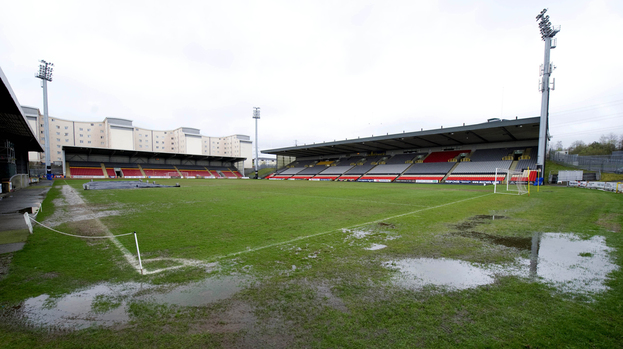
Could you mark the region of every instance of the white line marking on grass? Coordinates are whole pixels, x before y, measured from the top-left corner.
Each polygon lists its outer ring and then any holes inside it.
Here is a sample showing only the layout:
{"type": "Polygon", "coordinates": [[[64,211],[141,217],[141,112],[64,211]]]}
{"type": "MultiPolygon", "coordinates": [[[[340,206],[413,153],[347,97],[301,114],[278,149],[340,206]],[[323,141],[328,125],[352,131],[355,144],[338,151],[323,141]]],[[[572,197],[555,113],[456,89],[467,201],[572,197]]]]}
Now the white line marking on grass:
{"type": "Polygon", "coordinates": [[[410,215],[424,211],[443,207],[467,201],[480,198],[491,195],[493,195],[493,193],[486,194],[470,198],[460,200],[444,204],[438,205],[433,207],[429,207],[410,212],[392,216],[347,227],[335,229],[328,231],[323,232],[305,236],[299,237],[286,241],[263,246],[238,252],[232,253],[222,256],[214,257],[214,259],[219,259],[231,257],[246,253],[253,252],[264,249],[272,247],[290,243],[309,238],[328,234],[332,233],[346,229],[351,229],[388,220],[410,215]]]}
{"type": "MultiPolygon", "coordinates": [[[[61,190],[66,202],[70,205],[81,205],[90,217],[91,216],[97,227],[101,229],[109,239],[121,252],[128,263],[139,273],[141,273],[141,269],[137,258],[124,246],[117,239],[107,227],[107,226],[103,224],[96,214],[90,209],[81,196],[74,188],[67,184],[62,186],[61,190]]],[[[155,258],[153,259],[143,260],[143,263],[148,263],[154,261],[173,261],[182,264],[149,271],[144,268],[141,274],[153,274],[168,270],[176,269],[187,266],[200,266],[213,267],[213,265],[198,260],[194,260],[177,258],[155,258]]]]}

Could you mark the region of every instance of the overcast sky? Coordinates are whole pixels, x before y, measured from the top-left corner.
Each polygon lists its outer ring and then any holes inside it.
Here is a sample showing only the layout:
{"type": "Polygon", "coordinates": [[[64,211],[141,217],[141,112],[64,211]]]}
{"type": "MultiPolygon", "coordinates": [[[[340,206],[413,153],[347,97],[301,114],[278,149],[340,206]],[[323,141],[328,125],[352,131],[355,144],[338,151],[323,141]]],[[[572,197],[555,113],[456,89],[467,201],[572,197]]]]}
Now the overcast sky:
{"type": "Polygon", "coordinates": [[[489,117],[518,118],[540,116],[539,67],[543,62],[543,46],[535,16],[546,6],[552,23],[561,26],[557,47],[551,53],[556,84],[550,100],[550,130],[552,142],[561,141],[568,147],[573,140],[593,141],[607,133],[623,134],[623,0],[572,1],[504,1],[500,0],[378,1],[269,1],[19,1],[5,1],[0,12],[0,63],[21,105],[43,108],[40,81],[34,77],[41,58],[54,63],[54,75],[49,87],[49,115],[72,120],[98,121],[108,117],[132,119],[135,126],[167,131],[181,126],[199,128],[205,136],[244,134],[254,137],[253,106],[261,107],[259,126],[259,150],[310,143],[485,122],[489,117]]]}

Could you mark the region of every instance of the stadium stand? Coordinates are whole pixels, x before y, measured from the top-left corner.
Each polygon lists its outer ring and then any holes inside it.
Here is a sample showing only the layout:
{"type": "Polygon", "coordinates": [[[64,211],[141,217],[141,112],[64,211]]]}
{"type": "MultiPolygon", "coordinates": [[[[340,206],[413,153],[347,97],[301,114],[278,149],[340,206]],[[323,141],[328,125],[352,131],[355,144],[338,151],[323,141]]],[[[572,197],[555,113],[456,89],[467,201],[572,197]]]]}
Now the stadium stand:
{"type": "Polygon", "coordinates": [[[225,167],[215,167],[211,166],[213,167],[209,167],[209,171],[214,177],[219,178],[231,178],[233,179],[242,177],[238,172],[237,170],[233,170],[225,167]]]}
{"type": "Polygon", "coordinates": [[[490,161],[468,162],[463,162],[459,163],[457,167],[452,171],[452,175],[457,174],[493,174],[496,172],[496,168],[504,169],[508,170],[512,164],[512,160],[500,160],[496,161],[490,161]]]}
{"type": "Polygon", "coordinates": [[[145,175],[149,178],[169,178],[172,176],[179,176],[179,173],[173,165],[159,164],[142,164],[141,166],[145,175]]]}
{"type": "Polygon", "coordinates": [[[374,165],[368,164],[366,165],[360,165],[354,166],[337,179],[339,181],[355,181],[357,180],[363,175],[370,170],[376,166],[374,165]]]}
{"type": "Polygon", "coordinates": [[[383,162],[388,165],[393,164],[399,164],[412,163],[414,158],[420,154],[399,154],[394,156],[383,162]]]}
{"type": "Polygon", "coordinates": [[[339,166],[331,166],[326,168],[321,172],[317,175],[312,178],[312,180],[334,180],[336,179],[352,168],[354,166],[346,165],[348,166],[343,166],[337,165],[339,166]]]}
{"type": "Polygon", "coordinates": [[[188,178],[207,177],[212,178],[214,177],[210,171],[204,167],[203,166],[181,165],[177,166],[178,170],[182,175],[183,177],[188,178]]]}
{"type": "Polygon", "coordinates": [[[484,161],[492,161],[503,160],[503,158],[513,153],[513,152],[519,148],[498,148],[494,149],[483,149],[477,150],[471,155],[469,159],[473,162],[484,161]]]}
{"type": "Polygon", "coordinates": [[[122,163],[111,163],[105,162],[104,165],[108,173],[108,169],[112,169],[116,173],[116,177],[121,178],[121,177],[126,178],[144,178],[145,176],[141,171],[138,164],[122,163]],[[116,169],[120,169],[118,174],[116,169]]]}
{"type": "Polygon", "coordinates": [[[403,182],[435,183],[437,183],[442,180],[446,175],[457,163],[451,162],[436,162],[428,163],[424,163],[415,163],[410,167],[399,177],[394,181],[403,182]]]}
{"type": "Polygon", "coordinates": [[[429,155],[423,160],[424,163],[445,162],[447,162],[452,159],[463,153],[469,153],[472,151],[470,150],[458,150],[454,151],[433,152],[429,155]]]}
{"type": "Polygon", "coordinates": [[[537,163],[536,159],[526,159],[522,160],[519,160],[515,168],[517,170],[523,170],[532,169],[536,169],[536,163],[537,163]]]}
{"type": "Polygon", "coordinates": [[[362,175],[366,173],[376,166],[375,165],[371,165],[370,164],[366,165],[363,165],[355,166],[354,165],[352,169],[345,173],[345,175],[362,175]]]}
{"type": "MultiPolygon", "coordinates": [[[[500,181],[504,179],[506,173],[499,174],[497,178],[495,175],[497,169],[509,170],[512,164],[512,160],[498,160],[496,161],[461,162],[457,166],[445,180],[446,183],[489,183],[493,181],[500,181]]],[[[493,153],[497,158],[497,153],[493,153]]]]}
{"type": "Polygon", "coordinates": [[[358,179],[358,181],[390,182],[394,180],[409,167],[413,165],[404,163],[402,164],[392,164],[378,165],[370,170],[365,175],[358,179]]]}
{"type": "Polygon", "coordinates": [[[72,178],[107,178],[102,168],[101,163],[89,162],[70,162],[69,165],[69,173],[72,178]]]}
{"type": "Polygon", "coordinates": [[[309,179],[326,169],[326,166],[312,166],[314,167],[309,167],[305,168],[301,171],[292,176],[290,179],[309,179]]]}
{"type": "Polygon", "coordinates": [[[315,160],[302,160],[298,161],[295,161],[286,166],[286,167],[291,168],[302,168],[312,166],[314,165],[319,161],[315,160]]]}

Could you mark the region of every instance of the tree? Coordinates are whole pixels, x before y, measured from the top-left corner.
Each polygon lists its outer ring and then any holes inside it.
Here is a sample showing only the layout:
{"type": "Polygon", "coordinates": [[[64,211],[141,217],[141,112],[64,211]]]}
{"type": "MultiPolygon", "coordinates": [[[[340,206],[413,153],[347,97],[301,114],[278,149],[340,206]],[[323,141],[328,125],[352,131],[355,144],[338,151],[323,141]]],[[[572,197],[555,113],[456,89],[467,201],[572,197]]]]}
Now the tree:
{"type": "Polygon", "coordinates": [[[577,140],[579,141],[574,141],[570,146],[568,150],[569,152],[569,154],[578,154],[583,151],[586,147],[586,144],[582,141],[581,141],[577,140]]]}

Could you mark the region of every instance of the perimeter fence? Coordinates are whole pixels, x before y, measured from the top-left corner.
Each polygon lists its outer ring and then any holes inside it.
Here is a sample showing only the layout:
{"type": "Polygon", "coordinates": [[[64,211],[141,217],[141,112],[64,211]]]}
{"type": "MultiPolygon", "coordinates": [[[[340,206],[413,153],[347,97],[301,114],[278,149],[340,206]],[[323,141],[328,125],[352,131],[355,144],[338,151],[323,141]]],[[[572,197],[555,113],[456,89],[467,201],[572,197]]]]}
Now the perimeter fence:
{"type": "Polygon", "coordinates": [[[591,156],[584,156],[567,154],[552,152],[550,155],[550,160],[580,169],[603,172],[610,172],[623,171],[623,157],[615,155],[591,156]]]}

